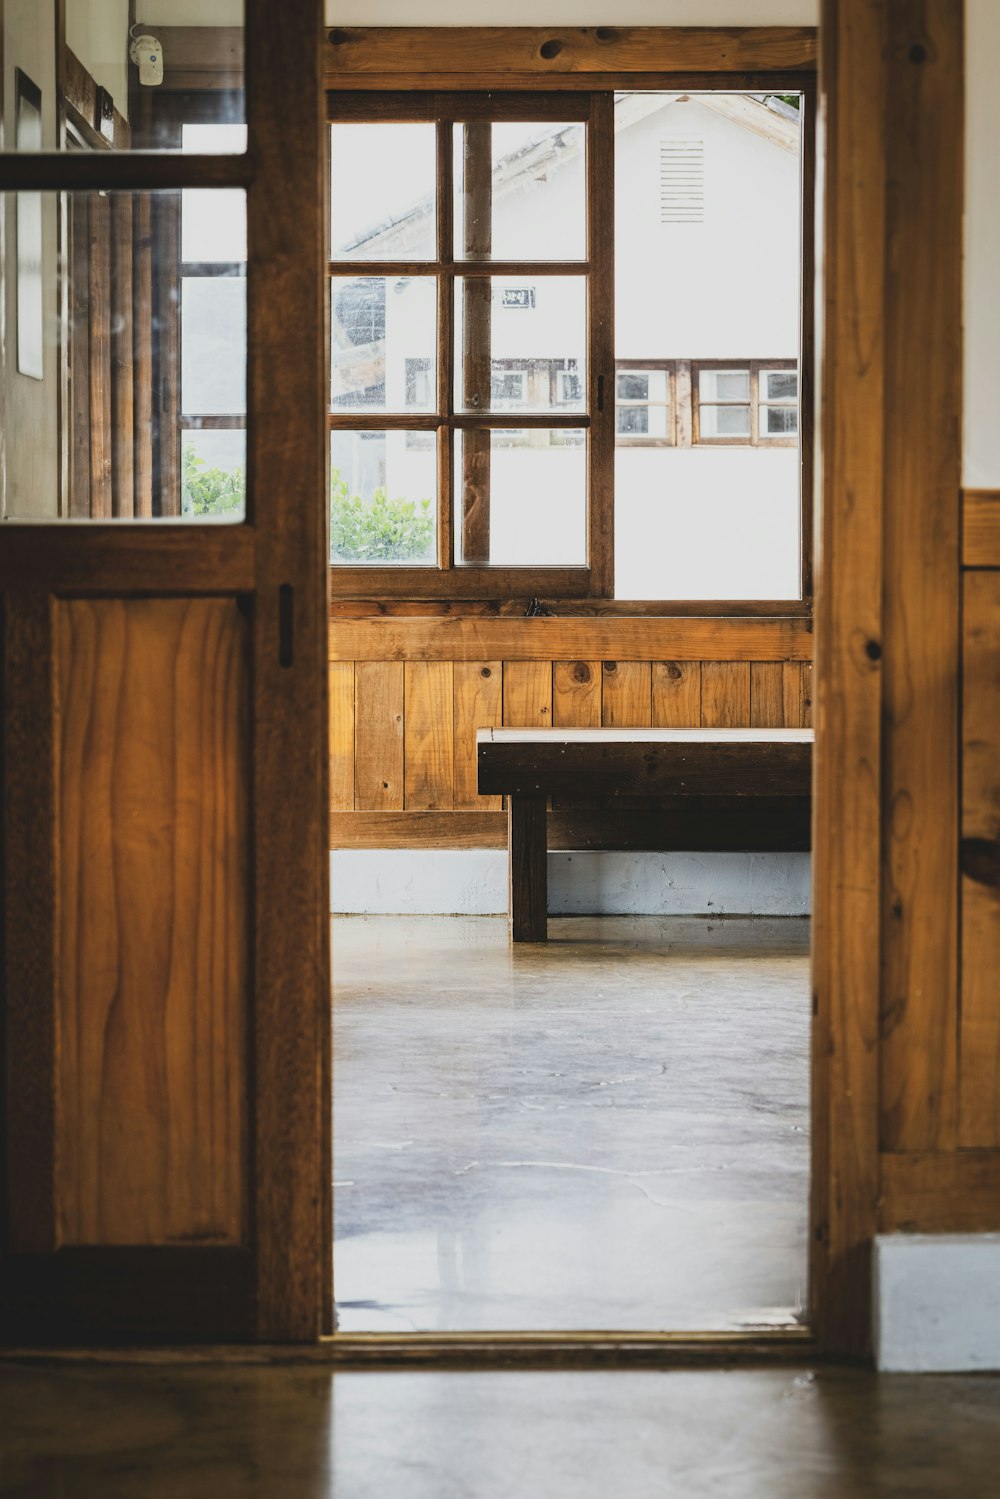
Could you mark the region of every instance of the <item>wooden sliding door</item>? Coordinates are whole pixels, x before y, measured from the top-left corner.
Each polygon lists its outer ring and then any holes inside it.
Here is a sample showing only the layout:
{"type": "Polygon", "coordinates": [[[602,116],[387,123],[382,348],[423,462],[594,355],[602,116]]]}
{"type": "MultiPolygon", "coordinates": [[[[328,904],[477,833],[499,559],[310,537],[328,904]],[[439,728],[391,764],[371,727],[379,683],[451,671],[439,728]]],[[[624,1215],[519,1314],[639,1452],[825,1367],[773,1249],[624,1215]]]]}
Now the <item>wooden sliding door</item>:
{"type": "MultiPolygon", "coordinates": [[[[26,277],[22,230],[41,203],[45,351],[40,376],[22,370],[30,305],[7,328],[1,389],[5,408],[35,412],[33,427],[7,425],[0,577],[3,610],[4,798],[2,1329],[5,1343],[126,1340],[313,1340],[328,1326],[329,1194],[326,614],[324,215],[317,0],[246,0],[246,152],[56,149],[0,155],[6,273],[26,277]],[[193,230],[211,221],[223,237],[245,202],[245,344],[229,360],[247,368],[245,414],[200,416],[185,467],[155,461],[150,425],[164,422],[170,382],[150,375],[168,324],[157,310],[156,270],[181,277],[149,230],[164,203],[187,204],[193,230]],[[52,258],[48,232],[63,209],[72,255],[52,258]]],[[[204,317],[179,307],[194,352],[174,359],[178,381],[205,379],[195,341],[204,317]]],[[[221,331],[240,303],[230,284],[212,315],[221,331]]],[[[184,455],[183,412],[167,411],[184,455]]]]}

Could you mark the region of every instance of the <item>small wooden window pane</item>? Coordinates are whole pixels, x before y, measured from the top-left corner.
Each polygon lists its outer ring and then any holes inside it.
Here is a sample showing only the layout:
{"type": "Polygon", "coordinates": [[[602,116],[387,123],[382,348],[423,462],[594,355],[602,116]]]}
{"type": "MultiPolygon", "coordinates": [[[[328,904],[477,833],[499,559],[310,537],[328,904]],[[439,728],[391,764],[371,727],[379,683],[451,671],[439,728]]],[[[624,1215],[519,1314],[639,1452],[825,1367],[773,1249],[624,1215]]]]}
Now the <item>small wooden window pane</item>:
{"type": "Polygon", "coordinates": [[[437,459],[433,444],[416,446],[407,441],[413,434],[400,430],[332,431],[331,436],[331,561],[340,564],[391,566],[433,566],[436,562],[437,497],[437,459]]]}
{"type": "Polygon", "coordinates": [[[399,412],[406,410],[428,412],[436,410],[435,372],[437,339],[436,286],[435,277],[363,277],[331,277],[331,396],[333,411],[348,410],[399,412]]]}
{"type": "Polygon", "coordinates": [[[530,122],[455,124],[453,137],[455,254],[457,259],[576,260],[586,258],[586,128],[582,123],[530,122]],[[486,182],[482,170],[482,157],[488,160],[489,178],[486,182]]]}
{"type": "Polygon", "coordinates": [[[504,278],[458,278],[456,282],[455,319],[456,409],[470,413],[515,407],[533,414],[559,408],[562,412],[586,410],[586,279],[581,276],[543,276],[531,289],[535,299],[528,315],[512,308],[505,298],[512,285],[504,278]],[[491,377],[488,387],[484,377],[484,362],[488,357],[491,377]]]}
{"type": "Polygon", "coordinates": [[[433,260],[436,248],[436,134],[434,125],[421,123],[368,123],[332,125],[330,133],[331,168],[332,260],[372,261],[433,260]]]}
{"type": "MultiPolygon", "coordinates": [[[[490,494],[488,548],[489,565],[512,566],[584,566],[587,560],[586,433],[580,429],[505,429],[490,430],[483,464],[490,494]]],[[[466,504],[476,502],[472,489],[463,490],[463,474],[470,472],[463,459],[463,448],[471,442],[479,443],[486,433],[461,431],[456,434],[455,480],[464,522],[466,504]]],[[[459,539],[468,530],[463,524],[456,528],[459,539]]],[[[462,561],[460,539],[457,560],[462,561]]]]}
{"type": "Polygon", "coordinates": [[[739,405],[701,405],[701,433],[702,437],[737,438],[750,438],[750,407],[739,405]]]}
{"type": "Polygon", "coordinates": [[[747,369],[702,369],[700,373],[699,386],[700,397],[703,402],[729,401],[746,402],[750,398],[750,375],[747,369]]]}

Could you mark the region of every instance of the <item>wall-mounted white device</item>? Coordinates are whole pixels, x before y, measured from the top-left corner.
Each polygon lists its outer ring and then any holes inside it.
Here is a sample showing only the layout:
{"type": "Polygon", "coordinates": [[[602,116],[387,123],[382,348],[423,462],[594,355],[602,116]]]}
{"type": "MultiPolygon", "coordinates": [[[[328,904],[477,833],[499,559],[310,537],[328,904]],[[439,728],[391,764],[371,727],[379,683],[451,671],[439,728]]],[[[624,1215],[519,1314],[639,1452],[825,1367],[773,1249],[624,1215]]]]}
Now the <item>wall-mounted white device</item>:
{"type": "Polygon", "coordinates": [[[158,39],[150,34],[140,34],[132,40],[129,52],[130,59],[139,68],[139,81],[142,86],[154,87],[162,84],[164,75],[162,47],[158,39]]]}

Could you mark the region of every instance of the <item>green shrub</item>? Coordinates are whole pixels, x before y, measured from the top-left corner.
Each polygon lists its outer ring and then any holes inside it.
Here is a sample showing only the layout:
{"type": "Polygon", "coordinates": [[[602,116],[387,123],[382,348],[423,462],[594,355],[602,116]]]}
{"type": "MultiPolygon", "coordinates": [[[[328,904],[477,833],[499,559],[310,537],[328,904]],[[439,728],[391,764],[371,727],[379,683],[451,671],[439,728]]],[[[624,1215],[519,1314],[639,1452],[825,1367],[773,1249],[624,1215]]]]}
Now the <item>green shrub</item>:
{"type": "Polygon", "coordinates": [[[434,524],[430,499],[411,501],[390,497],[383,486],[375,490],[370,501],[350,493],[347,483],[335,468],[331,474],[331,556],[339,561],[359,563],[421,561],[433,560],[434,524]]]}
{"type": "Polygon", "coordinates": [[[182,470],[182,513],[198,516],[217,515],[242,510],[245,504],[245,475],[241,467],[231,471],[207,467],[205,460],[198,456],[190,445],[184,448],[182,470]]]}

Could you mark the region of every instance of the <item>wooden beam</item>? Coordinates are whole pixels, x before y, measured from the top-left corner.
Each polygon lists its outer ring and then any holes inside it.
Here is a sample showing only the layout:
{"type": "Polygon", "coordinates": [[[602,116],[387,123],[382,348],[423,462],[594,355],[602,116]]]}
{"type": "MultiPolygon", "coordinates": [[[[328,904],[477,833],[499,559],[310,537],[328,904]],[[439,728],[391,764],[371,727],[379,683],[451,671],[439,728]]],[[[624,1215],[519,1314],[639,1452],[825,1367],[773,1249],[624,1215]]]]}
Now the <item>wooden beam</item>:
{"type": "Polygon", "coordinates": [[[958,887],[956,812],[959,803],[960,531],[963,148],[963,8],[949,0],[899,0],[890,9],[885,95],[890,131],[887,141],[886,263],[893,269],[886,282],[885,472],[883,778],[883,928],[881,1086],[881,1144],[884,1149],[906,1151],[951,1149],[957,1141],[958,887]]]}
{"type": "Polygon", "coordinates": [[[241,90],[244,85],[244,27],[159,25],[153,22],[142,21],[143,29],[155,35],[162,43],[164,64],[164,90],[172,92],[211,90],[241,90]]]}
{"type": "Polygon", "coordinates": [[[824,325],[821,428],[823,462],[820,565],[817,595],[817,744],[815,761],[813,969],[814,1009],[812,1111],[813,1130],[811,1295],[817,1335],[829,1352],[863,1358],[870,1340],[870,1260],[878,1182],[878,1005],[880,970],[880,817],[882,525],[885,215],[885,6],[878,0],[823,0],[821,88],[826,193],[820,244],[824,325]]]}
{"type": "Polygon", "coordinates": [[[445,660],[455,661],[484,660],[529,661],[608,659],[619,661],[810,661],[812,654],[811,625],[803,619],[592,618],[542,617],[538,618],[420,616],[352,620],[336,619],[330,625],[330,660],[368,661],[445,660]]]}
{"type": "Polygon", "coordinates": [[[559,79],[560,86],[592,87],[595,76],[614,74],[773,72],[798,72],[816,69],[817,31],[809,27],[520,27],[452,27],[334,28],[328,33],[324,59],[326,88],[355,87],[374,80],[392,80],[395,86],[448,87],[448,81],[461,78],[466,87],[537,87],[544,77],[559,79]]]}

